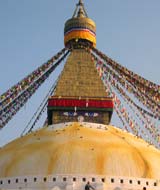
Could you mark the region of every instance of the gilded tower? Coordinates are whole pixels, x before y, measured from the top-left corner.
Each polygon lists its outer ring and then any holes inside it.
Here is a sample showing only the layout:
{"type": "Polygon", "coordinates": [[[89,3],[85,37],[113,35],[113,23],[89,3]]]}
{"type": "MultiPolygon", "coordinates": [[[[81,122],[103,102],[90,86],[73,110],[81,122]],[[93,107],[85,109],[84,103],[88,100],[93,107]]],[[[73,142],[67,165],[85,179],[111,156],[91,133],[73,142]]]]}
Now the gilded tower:
{"type": "Polygon", "coordinates": [[[76,7],[72,18],[66,21],[64,31],[64,43],[66,48],[70,49],[71,52],[67,60],[57,85],[56,90],[52,97],[49,98],[48,105],[48,120],[49,124],[53,124],[57,123],[73,121],[84,121],[98,123],[109,124],[111,118],[113,106],[112,98],[108,97],[108,95],[101,79],[96,69],[93,58],[89,50],[90,47],[96,47],[96,26],[93,20],[89,19],[86,12],[82,1],[80,0],[76,7]]]}

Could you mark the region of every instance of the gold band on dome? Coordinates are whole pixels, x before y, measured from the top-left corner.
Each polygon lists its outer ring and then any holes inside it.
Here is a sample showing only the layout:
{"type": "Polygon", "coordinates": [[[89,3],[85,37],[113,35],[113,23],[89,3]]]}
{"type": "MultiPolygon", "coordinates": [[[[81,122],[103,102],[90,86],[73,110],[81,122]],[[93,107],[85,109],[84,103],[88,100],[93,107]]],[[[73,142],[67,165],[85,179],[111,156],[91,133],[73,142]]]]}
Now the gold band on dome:
{"type": "Polygon", "coordinates": [[[92,31],[95,32],[96,32],[96,26],[94,22],[95,21],[93,21],[89,18],[71,18],[73,19],[69,19],[65,24],[64,32],[66,33],[69,29],[70,31],[70,28],[77,27],[87,28],[92,31]]]}
{"type": "Polygon", "coordinates": [[[68,42],[73,39],[84,39],[89,41],[92,42],[94,47],[96,46],[96,36],[95,36],[91,33],[89,31],[75,30],[77,31],[72,31],[65,35],[64,38],[64,43],[67,44],[67,42],[68,42]]]}

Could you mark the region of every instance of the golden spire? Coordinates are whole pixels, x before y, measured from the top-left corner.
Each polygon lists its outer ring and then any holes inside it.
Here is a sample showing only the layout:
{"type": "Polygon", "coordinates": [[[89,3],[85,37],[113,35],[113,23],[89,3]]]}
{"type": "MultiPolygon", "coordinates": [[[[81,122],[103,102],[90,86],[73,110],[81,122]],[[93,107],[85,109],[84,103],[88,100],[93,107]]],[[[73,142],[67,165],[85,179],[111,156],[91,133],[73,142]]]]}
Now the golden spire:
{"type": "Polygon", "coordinates": [[[48,124],[53,124],[57,123],[79,121],[79,118],[83,118],[86,122],[91,122],[107,124],[110,122],[111,117],[112,113],[113,105],[112,99],[107,97],[106,90],[102,81],[96,69],[94,60],[90,52],[86,50],[96,46],[96,26],[94,22],[88,17],[83,4],[82,0],[80,0],[77,4],[72,18],[66,21],[64,31],[64,42],[65,46],[71,50],[66,62],[64,69],[59,79],[53,96],[49,98],[48,103],[48,124]]]}

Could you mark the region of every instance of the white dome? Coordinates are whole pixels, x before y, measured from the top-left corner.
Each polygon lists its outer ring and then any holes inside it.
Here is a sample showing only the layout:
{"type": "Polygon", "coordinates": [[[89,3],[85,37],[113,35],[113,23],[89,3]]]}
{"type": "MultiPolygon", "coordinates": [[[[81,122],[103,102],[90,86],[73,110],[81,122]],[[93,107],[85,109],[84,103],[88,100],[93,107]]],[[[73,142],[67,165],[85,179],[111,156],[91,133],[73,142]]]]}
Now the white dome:
{"type": "Polygon", "coordinates": [[[160,151],[147,143],[143,140],[126,132],[111,126],[99,124],[87,123],[67,123],[54,125],[46,127],[31,133],[12,142],[0,149],[0,177],[33,175],[68,174],[85,174],[83,175],[92,174],[98,175],[121,176],[133,177],[152,178],[160,178],[160,151]]]}

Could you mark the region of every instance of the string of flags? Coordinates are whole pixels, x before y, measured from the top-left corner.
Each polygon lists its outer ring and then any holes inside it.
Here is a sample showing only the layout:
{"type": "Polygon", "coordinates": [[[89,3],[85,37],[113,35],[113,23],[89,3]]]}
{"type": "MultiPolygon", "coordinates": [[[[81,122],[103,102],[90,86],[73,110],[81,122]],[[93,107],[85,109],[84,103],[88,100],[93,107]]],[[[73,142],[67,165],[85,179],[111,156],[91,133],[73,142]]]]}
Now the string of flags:
{"type": "MultiPolygon", "coordinates": [[[[56,87],[59,77],[58,78],[55,82],[51,87],[51,88],[41,103],[36,111],[33,115],[32,117],[26,126],[21,134],[21,136],[22,136],[32,131],[37,122],[37,120],[38,122],[40,118],[43,113],[46,109],[47,107],[48,99],[54,92],[56,88],[56,87]]],[[[47,124],[45,120],[43,127],[44,126],[47,124]]]]}
{"type": "Polygon", "coordinates": [[[119,64],[115,61],[110,58],[98,50],[94,48],[93,47],[93,52],[101,58],[101,59],[106,61],[108,65],[120,75],[124,81],[128,81],[130,83],[135,85],[133,86],[137,89],[148,98],[152,99],[152,100],[157,106],[160,111],[160,85],[158,85],[146,79],[145,79],[137,74],[133,72],[119,64]]]}
{"type": "MultiPolygon", "coordinates": [[[[49,63],[50,65],[49,67],[45,67],[45,68],[42,73],[36,74],[39,73],[35,71],[31,74],[32,76],[34,72],[36,76],[34,76],[34,81],[30,82],[25,80],[25,85],[23,89],[24,89],[23,91],[21,90],[19,91],[17,90],[11,95],[15,97],[2,106],[2,104],[6,101],[1,102],[0,115],[0,128],[4,127],[12,118],[29,99],[36,91],[41,85],[50,75],[55,69],[62,61],[68,54],[69,52],[68,50],[65,54],[64,51],[62,51],[51,59],[54,60],[54,63],[49,63]],[[57,63],[56,61],[57,59],[57,63]]],[[[6,100],[8,100],[8,95],[6,92],[6,100]]],[[[23,83],[22,81],[21,83],[23,83]]],[[[39,68],[38,69],[39,71],[39,68]]]]}
{"type": "MultiPolygon", "coordinates": [[[[106,60],[103,60],[103,57],[101,57],[98,55],[96,57],[95,54],[94,55],[98,65],[99,65],[99,70],[100,70],[104,72],[110,72],[119,83],[131,94],[141,103],[149,110],[150,110],[150,114],[153,113],[153,116],[156,118],[160,119],[160,107],[159,103],[154,100],[153,102],[154,96],[149,97],[149,94],[147,90],[145,93],[140,90],[140,86],[138,88],[136,85],[133,81],[131,82],[127,81],[125,75],[121,73],[117,73],[117,69],[115,66],[114,68],[110,66],[106,60]],[[98,56],[99,56],[99,58],[97,57],[98,56]]],[[[141,87],[142,88],[143,88],[143,84],[141,87]]],[[[149,115],[149,112],[148,113],[149,115]]]]}
{"type": "Polygon", "coordinates": [[[7,105],[13,101],[18,95],[24,91],[33,83],[39,78],[48,70],[51,68],[56,60],[60,58],[59,57],[63,55],[65,51],[65,49],[63,49],[59,52],[45,63],[30,74],[15,85],[13,86],[0,96],[0,110],[1,110],[7,105]]]}
{"type": "MultiPolygon", "coordinates": [[[[132,83],[128,82],[122,74],[118,73],[116,67],[111,67],[109,63],[100,56],[98,55],[93,51],[92,54],[95,65],[103,82],[106,87],[107,91],[107,93],[111,94],[114,99],[114,106],[115,110],[123,125],[123,128],[128,131],[131,132],[138,137],[142,137],[143,138],[151,144],[154,143],[155,146],[159,148],[160,146],[160,131],[158,126],[156,126],[156,123],[159,123],[160,117],[159,113],[154,109],[148,109],[148,100],[148,96],[149,95],[145,96],[144,92],[142,96],[140,89],[139,91],[139,88],[135,88],[136,84],[132,82],[132,83]],[[137,105],[138,104],[134,100],[137,98],[141,104],[141,106],[137,105]],[[122,98],[118,98],[119,95],[122,98]],[[137,97],[141,96],[141,98],[137,97]],[[123,104],[122,102],[123,99],[123,104]]],[[[149,103],[151,104],[152,99],[149,103]]]]}

